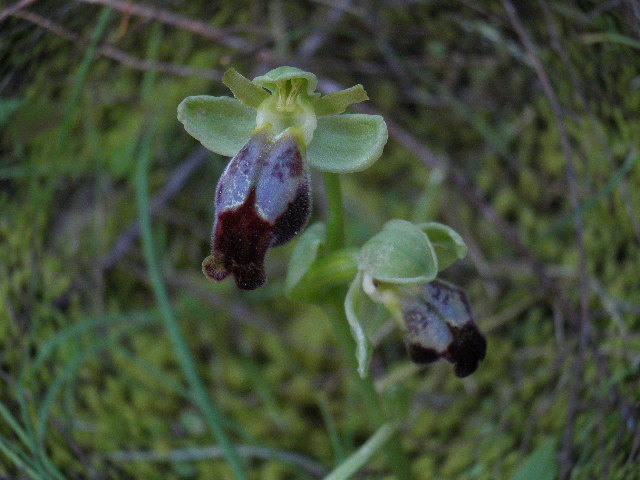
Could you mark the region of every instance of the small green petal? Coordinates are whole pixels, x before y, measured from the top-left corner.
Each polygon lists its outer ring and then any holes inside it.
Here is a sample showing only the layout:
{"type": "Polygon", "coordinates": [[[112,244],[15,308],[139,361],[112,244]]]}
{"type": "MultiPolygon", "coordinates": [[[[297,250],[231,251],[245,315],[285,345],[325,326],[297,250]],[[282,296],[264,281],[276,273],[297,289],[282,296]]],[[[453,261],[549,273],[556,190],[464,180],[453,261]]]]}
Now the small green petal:
{"type": "Polygon", "coordinates": [[[307,158],[311,166],[320,170],[336,173],[349,173],[364,170],[373,164],[381,155],[388,137],[387,128],[383,118],[377,115],[351,114],[345,114],[319,118],[312,142],[308,147],[307,158]]]}
{"type": "Polygon", "coordinates": [[[468,250],[466,244],[460,235],[454,230],[448,226],[437,222],[430,222],[417,225],[419,228],[426,233],[434,248],[438,259],[439,270],[442,271],[456,261],[466,257],[468,250]]]}
{"type": "Polygon", "coordinates": [[[375,235],[365,243],[361,250],[359,264],[360,268],[376,280],[392,283],[402,284],[432,281],[436,277],[438,270],[438,261],[432,245],[428,237],[419,227],[405,220],[391,220],[385,224],[382,231],[375,235]]]}
{"type": "Polygon", "coordinates": [[[361,102],[369,99],[365,90],[362,85],[358,84],[350,88],[343,90],[331,93],[325,96],[316,98],[312,100],[316,115],[318,116],[336,115],[344,112],[349,105],[361,102]]]}
{"type": "Polygon", "coordinates": [[[285,284],[285,289],[289,295],[292,291],[308,271],[317,258],[320,247],[326,240],[325,226],[321,223],[316,223],[305,230],[298,240],[291,255],[288,268],[285,284]]]}
{"type": "Polygon", "coordinates": [[[178,107],[178,118],[183,124],[187,132],[203,144],[208,149],[221,155],[232,157],[241,149],[248,140],[256,127],[256,112],[242,104],[239,100],[229,97],[217,97],[201,95],[188,97],[183,100],[178,107]]]}
{"type": "Polygon", "coordinates": [[[232,92],[235,97],[242,102],[245,106],[257,109],[260,104],[269,96],[269,93],[259,86],[255,84],[231,67],[224,73],[223,82],[232,92]]]}
{"type": "Polygon", "coordinates": [[[285,66],[281,66],[253,79],[253,82],[267,89],[273,93],[278,90],[279,86],[277,85],[283,82],[298,79],[302,79],[306,80],[306,93],[309,95],[313,95],[317,87],[317,78],[314,74],[307,72],[295,67],[285,66]]]}

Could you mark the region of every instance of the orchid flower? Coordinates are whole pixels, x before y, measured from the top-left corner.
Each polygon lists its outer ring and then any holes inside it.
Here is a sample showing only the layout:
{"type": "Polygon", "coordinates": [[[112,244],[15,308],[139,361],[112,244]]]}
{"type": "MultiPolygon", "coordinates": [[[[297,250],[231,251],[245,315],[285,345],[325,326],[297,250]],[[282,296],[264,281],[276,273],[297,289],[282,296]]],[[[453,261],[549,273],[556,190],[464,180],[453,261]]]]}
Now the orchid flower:
{"type": "Polygon", "coordinates": [[[365,375],[370,359],[372,341],[386,317],[378,312],[382,305],[405,333],[405,342],[409,356],[415,363],[430,363],[442,358],[454,364],[454,371],[457,376],[464,377],[474,372],[486,353],[486,341],[475,323],[466,294],[454,285],[436,279],[438,272],[466,255],[468,249],[460,236],[448,226],[434,222],[416,225],[404,220],[391,220],[385,224],[382,231],[370,238],[361,248],[358,263],[358,272],[348,291],[345,301],[345,311],[357,344],[360,375],[365,375]]]}
{"type": "Polygon", "coordinates": [[[323,247],[326,243],[326,230],[320,222],[308,228],[297,242],[291,257],[286,284],[289,295],[305,299],[308,288],[313,293],[331,288],[323,285],[333,277],[341,283],[347,274],[353,279],[345,297],[344,308],[356,346],[356,357],[360,376],[367,376],[373,348],[387,330],[388,320],[393,319],[402,332],[410,359],[419,364],[430,363],[442,358],[453,364],[456,376],[464,377],[474,372],[486,353],[486,342],[473,317],[467,296],[460,288],[436,278],[438,273],[466,255],[467,248],[462,238],[451,227],[435,222],[417,224],[397,219],[386,223],[382,230],[368,240],[360,249],[346,248],[330,257],[322,256],[323,247]]]}
{"type": "Polygon", "coordinates": [[[240,289],[256,289],[265,283],[264,258],[268,249],[285,243],[299,233],[307,223],[311,210],[309,166],[325,172],[344,173],[360,171],[372,165],[380,156],[387,139],[387,129],[383,118],[377,115],[343,114],[348,106],[368,99],[364,88],[359,85],[323,96],[316,92],[317,78],[312,74],[293,67],[282,66],[250,81],[233,69],[226,71],[223,81],[236,97],[191,96],[182,101],[178,108],[178,117],[188,132],[210,150],[224,156],[233,157],[218,182],[215,198],[216,210],[212,236],[212,252],[203,262],[203,272],[209,280],[222,281],[231,273],[240,289]]]}

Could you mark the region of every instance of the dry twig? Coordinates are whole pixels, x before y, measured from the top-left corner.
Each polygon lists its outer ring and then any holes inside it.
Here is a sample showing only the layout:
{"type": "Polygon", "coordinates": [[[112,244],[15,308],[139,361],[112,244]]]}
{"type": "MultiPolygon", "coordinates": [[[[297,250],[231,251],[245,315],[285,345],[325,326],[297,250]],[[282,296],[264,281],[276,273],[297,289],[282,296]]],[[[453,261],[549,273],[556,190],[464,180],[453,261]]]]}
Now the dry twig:
{"type": "Polygon", "coordinates": [[[37,0],[22,0],[8,7],[0,12],[0,22],[9,17],[14,15],[18,11],[27,7],[34,3],[37,0]]]}
{"type": "MultiPolygon", "coordinates": [[[[199,147],[183,162],[170,174],[169,179],[158,193],[152,199],[150,209],[150,213],[153,215],[157,214],[166,204],[171,199],[182,189],[193,174],[203,166],[210,152],[203,147],[199,147]]],[[[129,251],[137,239],[140,233],[140,229],[139,225],[136,221],[117,239],[111,251],[102,263],[102,269],[104,273],[114,267],[119,260],[129,251]]]]}
{"type": "MultiPolygon", "coordinates": [[[[156,62],[138,58],[127,53],[109,44],[102,44],[96,48],[100,54],[119,62],[133,69],[144,71],[156,71],[186,77],[191,77],[195,76],[215,80],[221,80],[222,74],[215,70],[194,69],[194,68],[163,62],[156,62]]],[[[19,10],[11,14],[14,16],[30,22],[59,36],[76,44],[89,44],[89,40],[81,35],[69,30],[47,18],[31,12],[23,11],[19,10]]]]}
{"type": "Polygon", "coordinates": [[[147,19],[160,21],[162,23],[168,24],[182,30],[189,31],[209,40],[246,53],[253,51],[253,45],[241,38],[230,35],[223,31],[207,23],[177,14],[171,12],[163,9],[142,5],[131,1],[119,0],[80,0],[86,3],[105,5],[130,15],[140,16],[147,19]]]}

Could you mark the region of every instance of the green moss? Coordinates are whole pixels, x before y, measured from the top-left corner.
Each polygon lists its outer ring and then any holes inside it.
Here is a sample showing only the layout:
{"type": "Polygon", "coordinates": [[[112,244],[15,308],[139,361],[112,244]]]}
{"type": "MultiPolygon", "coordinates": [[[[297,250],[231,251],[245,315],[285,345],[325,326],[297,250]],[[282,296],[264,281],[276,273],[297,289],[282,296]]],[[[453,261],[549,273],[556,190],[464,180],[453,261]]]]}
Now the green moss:
{"type": "MultiPolygon", "coordinates": [[[[447,180],[435,188],[432,204],[420,211],[457,228],[471,247],[468,259],[446,270],[444,277],[467,288],[479,326],[487,329],[488,354],[478,371],[464,381],[453,377],[451,366],[442,360],[401,381],[409,396],[402,438],[416,479],[510,479],[543,438],[563,439],[577,358],[579,297],[578,252],[560,133],[553,111],[498,1],[472,9],[420,1],[408,6],[382,5],[373,35],[360,10],[347,11],[312,59],[318,77],[365,85],[375,107],[435,153],[443,156],[481,192],[484,204],[469,200],[468,191],[447,180]],[[546,269],[554,284],[546,291],[528,261],[486,214],[488,206],[506,220],[546,269]]],[[[107,273],[99,266],[136,216],[131,178],[138,160],[138,142],[151,114],[140,98],[141,72],[99,56],[83,90],[67,145],[56,148],[80,56],[69,42],[17,18],[5,19],[8,73],[0,96],[24,100],[3,126],[0,188],[0,400],[23,424],[36,421],[48,388],[87,349],[121,327],[119,339],[85,361],[55,399],[45,441],[47,454],[69,479],[87,473],[79,450],[108,478],[231,478],[231,472],[222,459],[178,462],[113,460],[108,453],[123,450],[167,452],[214,443],[189,395],[166,333],[159,323],[134,328],[136,313],[156,308],[138,242],[107,273]],[[16,382],[51,338],[75,324],[118,312],[126,320],[95,328],[63,341],[37,371],[25,377],[28,418],[20,418],[16,382]]],[[[625,2],[595,14],[598,2],[554,3],[550,8],[569,66],[565,63],[538,6],[518,6],[562,105],[577,171],[591,290],[589,301],[591,326],[575,430],[572,479],[640,477],[639,467],[629,458],[635,439],[639,338],[639,263],[640,160],[623,167],[640,135],[637,50],[609,40],[590,44],[586,35],[615,33],[632,38],[638,37],[625,2]]],[[[271,251],[268,287],[254,295],[239,295],[231,285],[208,285],[198,271],[209,242],[215,184],[227,161],[215,158],[197,172],[153,221],[162,270],[178,317],[210,395],[221,408],[232,442],[284,449],[332,466],[336,456],[317,406],[319,393],[326,395],[348,454],[373,432],[323,307],[283,299],[281,281],[291,247],[271,251]]],[[[251,76],[275,41],[284,52],[313,34],[327,7],[284,0],[284,28],[281,32],[276,13],[254,2],[189,2],[180,13],[216,26],[256,47],[249,55],[172,26],[165,26],[161,61],[222,72],[230,64],[251,76]]],[[[394,137],[373,169],[344,178],[348,241],[358,247],[391,217],[412,218],[434,172],[394,137]]],[[[175,119],[175,105],[188,94],[225,94],[220,82],[159,73],[152,101],[157,124],[149,186],[155,195],[195,146],[175,119]]],[[[108,33],[109,41],[138,58],[145,58],[149,23],[117,14],[108,33]]],[[[373,355],[373,374],[378,381],[407,360],[400,335],[385,337],[373,355]]],[[[72,18],[53,5],[37,11],[90,38],[94,10],[84,4],[72,18]]],[[[275,459],[248,460],[251,478],[303,478],[298,471],[275,459]]],[[[391,478],[382,456],[368,464],[367,478],[391,478]]],[[[0,474],[9,477],[25,476],[0,456],[0,474]]],[[[321,188],[317,190],[316,219],[323,217],[321,188]]],[[[19,445],[17,437],[2,420],[0,430],[19,445]]]]}

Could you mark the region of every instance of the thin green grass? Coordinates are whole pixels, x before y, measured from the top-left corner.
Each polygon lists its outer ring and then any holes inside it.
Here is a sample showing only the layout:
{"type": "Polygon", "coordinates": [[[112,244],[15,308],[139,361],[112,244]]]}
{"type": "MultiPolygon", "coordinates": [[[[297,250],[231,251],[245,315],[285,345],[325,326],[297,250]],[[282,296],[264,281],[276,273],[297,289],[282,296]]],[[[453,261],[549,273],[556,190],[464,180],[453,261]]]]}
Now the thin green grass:
{"type": "Polygon", "coordinates": [[[564,216],[545,232],[540,235],[538,239],[542,240],[556,235],[564,230],[573,226],[578,215],[584,216],[604,199],[613,193],[631,170],[635,164],[637,159],[637,152],[634,146],[627,156],[624,163],[617,169],[606,184],[595,194],[582,203],[578,209],[564,216]]]}
{"type": "Polygon", "coordinates": [[[331,472],[328,476],[324,477],[324,480],[345,480],[350,478],[368,462],[374,454],[378,452],[391,438],[398,429],[398,425],[393,423],[386,423],[379,428],[370,439],[344,461],[341,465],[331,472]]]}
{"type": "Polygon", "coordinates": [[[66,383],[76,377],[79,370],[86,361],[100,352],[110,347],[118,340],[120,335],[131,333],[137,329],[144,327],[155,320],[154,318],[143,318],[142,321],[125,325],[121,328],[114,329],[107,337],[99,337],[90,344],[86,349],[82,350],[71,359],[64,369],[57,374],[51,383],[44,396],[38,411],[37,434],[37,438],[40,444],[43,444],[46,438],[47,425],[50,418],[54,402],[66,383]]]}
{"type": "Polygon", "coordinates": [[[157,312],[151,311],[145,312],[131,312],[119,314],[107,314],[97,319],[91,318],[74,324],[61,330],[42,344],[28,370],[24,370],[21,381],[24,385],[25,375],[31,375],[42,367],[43,363],[60,347],[66,342],[77,338],[85,333],[100,327],[113,326],[125,321],[133,326],[139,323],[147,323],[159,319],[157,312]]]}
{"type": "Polygon", "coordinates": [[[81,95],[88,78],[94,60],[96,56],[97,46],[105,34],[112,11],[110,7],[104,7],[101,12],[90,44],[77,71],[74,86],[63,121],[58,142],[58,148],[59,152],[64,147],[68,140],[74,120],[80,101],[81,95]]]}
{"type": "Polygon", "coordinates": [[[15,447],[10,440],[1,435],[0,436],[0,450],[14,465],[28,474],[33,480],[45,479],[47,478],[46,474],[40,470],[38,468],[29,458],[26,454],[15,447]]]}
{"type": "Polygon", "coordinates": [[[274,423],[282,430],[286,429],[286,425],[283,420],[283,412],[279,405],[272,387],[258,364],[251,358],[247,356],[241,359],[240,363],[246,372],[254,390],[264,405],[267,413],[274,423]]]}
{"type": "MultiPolygon", "coordinates": [[[[149,377],[163,385],[167,390],[180,396],[187,400],[192,401],[192,394],[189,389],[171,377],[165,372],[154,365],[135,355],[123,348],[114,352],[116,355],[120,355],[139,369],[145,376],[149,377]]],[[[228,430],[238,435],[245,443],[256,443],[255,438],[243,429],[238,423],[227,417],[222,417],[223,426],[228,430]]],[[[123,373],[123,375],[128,375],[135,378],[134,374],[123,373]]]]}
{"type": "MultiPolygon", "coordinates": [[[[238,480],[248,480],[244,467],[233,445],[228,438],[223,427],[222,416],[214,406],[208,397],[204,383],[197,372],[196,363],[175,317],[164,281],[161,274],[152,231],[149,198],[148,173],[152,158],[152,146],[154,135],[154,127],[153,112],[144,135],[139,152],[139,161],[135,175],[136,196],[144,257],[148,268],[154,293],[177,359],[189,385],[193,400],[202,412],[208,425],[225,453],[225,457],[238,480]]],[[[151,94],[155,80],[155,72],[146,72],[143,84],[143,97],[148,107],[152,105],[151,94]]],[[[156,59],[161,40],[161,30],[157,24],[150,39],[150,59],[156,59]]]]}
{"type": "Polygon", "coordinates": [[[26,432],[19,424],[17,420],[8,410],[1,402],[0,404],[0,415],[11,428],[18,437],[27,448],[31,448],[31,442],[26,432]]]}
{"type": "Polygon", "coordinates": [[[26,429],[20,426],[18,421],[7,409],[3,404],[0,404],[0,414],[9,425],[19,439],[28,448],[28,453],[22,450],[14,443],[9,441],[8,439],[0,438],[0,450],[13,462],[15,466],[31,474],[33,478],[55,478],[61,480],[65,478],[57,468],[52,464],[43,448],[40,448],[34,436],[27,410],[24,392],[21,386],[17,385],[18,394],[17,398],[20,405],[20,410],[27,426],[26,429]]]}
{"type": "MultiPolygon", "coordinates": [[[[190,462],[217,459],[225,456],[221,447],[213,446],[204,446],[170,450],[165,452],[153,451],[122,451],[106,452],[105,454],[109,459],[119,462],[190,462]]],[[[304,456],[289,451],[259,446],[245,445],[236,445],[238,454],[244,458],[258,459],[267,461],[274,460],[289,466],[298,474],[308,478],[312,475],[314,476],[310,478],[323,476],[327,471],[321,464],[304,456]]]]}
{"type": "Polygon", "coordinates": [[[336,464],[340,464],[346,458],[347,454],[342,438],[340,436],[335,420],[330,409],[330,404],[325,394],[321,392],[318,396],[318,404],[335,456],[336,464]]]}

